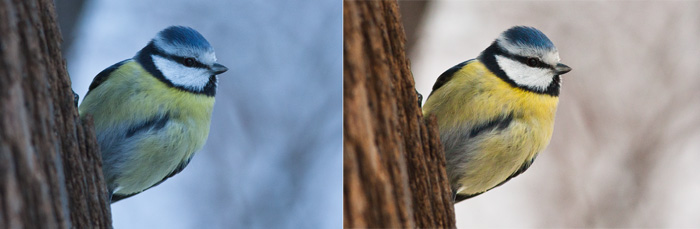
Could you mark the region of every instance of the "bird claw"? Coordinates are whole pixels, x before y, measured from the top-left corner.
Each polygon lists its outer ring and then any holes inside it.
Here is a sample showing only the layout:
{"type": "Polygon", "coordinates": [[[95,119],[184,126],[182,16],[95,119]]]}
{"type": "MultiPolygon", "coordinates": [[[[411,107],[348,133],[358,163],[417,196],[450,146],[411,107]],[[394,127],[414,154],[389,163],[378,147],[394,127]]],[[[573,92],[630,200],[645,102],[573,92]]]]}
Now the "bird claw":
{"type": "Polygon", "coordinates": [[[75,94],[75,91],[71,89],[74,96],[74,103],[77,108],[79,106],[78,101],[79,103],[79,96],[76,92],[75,94]]]}
{"type": "Polygon", "coordinates": [[[416,89],[415,91],[417,95],[418,105],[419,107],[423,107],[422,106],[423,97],[421,93],[419,93],[416,89]]]}

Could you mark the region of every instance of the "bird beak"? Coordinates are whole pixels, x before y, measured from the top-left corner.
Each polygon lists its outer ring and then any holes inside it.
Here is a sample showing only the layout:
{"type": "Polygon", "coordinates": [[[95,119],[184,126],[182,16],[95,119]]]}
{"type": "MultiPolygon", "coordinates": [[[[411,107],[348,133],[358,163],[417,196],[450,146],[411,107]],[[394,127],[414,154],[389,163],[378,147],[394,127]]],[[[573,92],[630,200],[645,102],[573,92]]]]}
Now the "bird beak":
{"type": "Polygon", "coordinates": [[[216,75],[222,74],[228,70],[228,68],[220,64],[216,63],[215,62],[211,68],[211,69],[214,73],[216,75]]]}
{"type": "Polygon", "coordinates": [[[554,69],[557,75],[565,74],[566,73],[572,70],[570,67],[564,64],[560,63],[558,63],[555,67],[554,69]]]}

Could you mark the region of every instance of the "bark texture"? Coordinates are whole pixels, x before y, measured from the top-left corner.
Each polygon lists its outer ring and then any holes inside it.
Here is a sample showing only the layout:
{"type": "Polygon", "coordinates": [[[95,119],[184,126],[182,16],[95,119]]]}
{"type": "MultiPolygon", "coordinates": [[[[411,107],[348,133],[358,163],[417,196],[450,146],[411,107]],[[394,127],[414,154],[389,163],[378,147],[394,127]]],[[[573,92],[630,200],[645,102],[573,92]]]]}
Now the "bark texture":
{"type": "Polygon", "coordinates": [[[418,103],[413,79],[405,51],[405,38],[396,1],[344,1],[344,8],[344,226],[349,228],[364,227],[398,228],[455,227],[454,211],[445,169],[445,161],[434,117],[424,120],[418,103]]]}
{"type": "Polygon", "coordinates": [[[61,36],[58,28],[53,0],[9,0],[0,2],[0,228],[111,228],[110,208],[106,200],[106,190],[101,172],[101,160],[90,118],[83,124],[79,118],[64,60],[61,54],[61,36]]]}

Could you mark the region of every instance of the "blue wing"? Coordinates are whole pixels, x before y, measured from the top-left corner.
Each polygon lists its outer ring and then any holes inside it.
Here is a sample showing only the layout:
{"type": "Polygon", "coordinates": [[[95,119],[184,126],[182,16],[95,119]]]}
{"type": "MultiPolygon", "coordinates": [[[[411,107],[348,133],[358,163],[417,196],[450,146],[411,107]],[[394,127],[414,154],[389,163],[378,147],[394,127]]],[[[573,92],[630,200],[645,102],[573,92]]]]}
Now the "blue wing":
{"type": "Polygon", "coordinates": [[[105,69],[99,73],[98,74],[93,80],[89,87],[89,91],[86,94],[86,96],[95,88],[99,86],[101,84],[106,81],[111,74],[113,72],[123,65],[125,63],[131,59],[127,59],[113,65],[105,69]]]}
{"type": "Polygon", "coordinates": [[[474,60],[475,59],[471,59],[463,62],[459,64],[452,67],[441,74],[436,81],[429,96],[438,89],[449,81],[453,77],[456,72],[465,66],[470,62],[474,60]]]}

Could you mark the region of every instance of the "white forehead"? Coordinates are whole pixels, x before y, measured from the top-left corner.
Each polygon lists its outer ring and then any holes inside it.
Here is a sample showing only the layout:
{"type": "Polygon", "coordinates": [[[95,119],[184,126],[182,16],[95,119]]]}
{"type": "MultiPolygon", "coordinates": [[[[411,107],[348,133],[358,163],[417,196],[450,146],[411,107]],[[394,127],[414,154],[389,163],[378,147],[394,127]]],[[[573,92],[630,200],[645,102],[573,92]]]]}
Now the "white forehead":
{"type": "Polygon", "coordinates": [[[171,55],[183,57],[193,57],[204,64],[211,65],[215,63],[217,59],[214,51],[211,47],[207,48],[198,47],[181,43],[169,42],[165,40],[166,39],[159,34],[153,39],[154,45],[164,52],[171,55]]]}
{"type": "Polygon", "coordinates": [[[515,55],[529,57],[538,57],[544,62],[550,65],[554,66],[559,63],[560,59],[557,49],[555,48],[552,49],[548,48],[537,47],[513,42],[508,39],[502,34],[497,40],[498,45],[502,48],[508,53],[515,55]]]}

